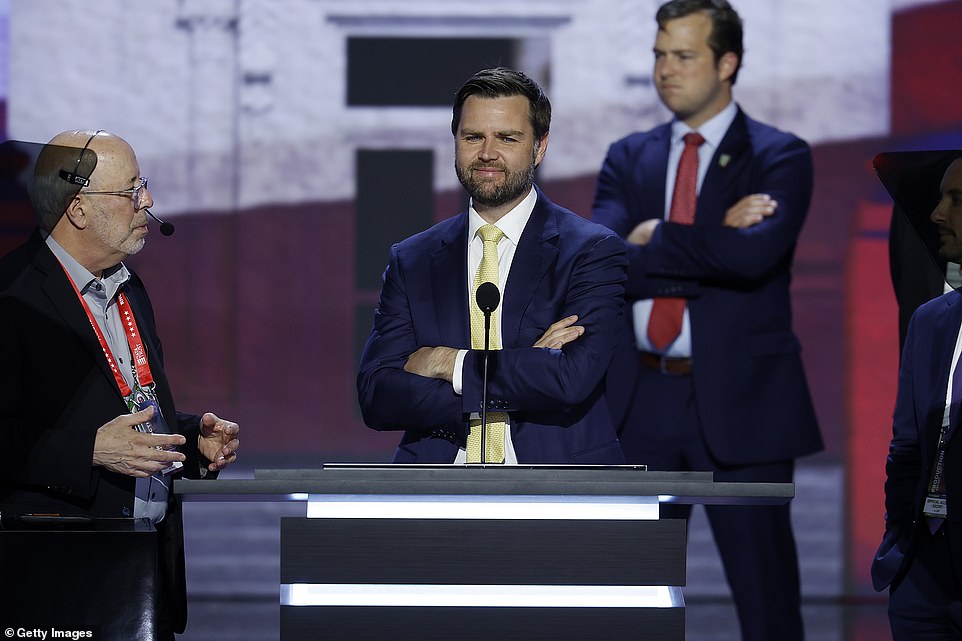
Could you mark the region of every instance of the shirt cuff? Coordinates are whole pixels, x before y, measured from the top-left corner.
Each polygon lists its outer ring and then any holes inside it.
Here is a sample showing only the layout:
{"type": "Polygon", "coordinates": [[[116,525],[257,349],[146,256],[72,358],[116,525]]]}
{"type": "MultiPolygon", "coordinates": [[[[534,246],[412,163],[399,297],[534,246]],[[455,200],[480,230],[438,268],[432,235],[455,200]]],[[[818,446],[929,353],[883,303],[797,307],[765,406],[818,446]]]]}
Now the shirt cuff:
{"type": "Polygon", "coordinates": [[[463,350],[458,350],[452,378],[453,389],[456,394],[461,395],[462,393],[463,381],[462,372],[464,360],[468,350],[461,349],[463,350]]]}

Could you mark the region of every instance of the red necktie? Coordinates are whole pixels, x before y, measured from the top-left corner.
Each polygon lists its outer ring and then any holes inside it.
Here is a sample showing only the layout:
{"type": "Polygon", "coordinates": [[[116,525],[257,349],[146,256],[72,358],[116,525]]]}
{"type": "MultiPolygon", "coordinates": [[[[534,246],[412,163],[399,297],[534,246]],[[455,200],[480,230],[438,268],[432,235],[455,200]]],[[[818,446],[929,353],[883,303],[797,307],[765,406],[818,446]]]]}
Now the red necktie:
{"type": "MultiPolygon", "coordinates": [[[[698,149],[705,140],[699,133],[687,133],[683,138],[685,146],[679,161],[671,203],[669,218],[670,222],[689,225],[694,222],[697,199],[698,149]]],[[[655,297],[648,325],[648,337],[655,349],[662,352],[680,335],[686,302],[684,298],[655,297]]]]}

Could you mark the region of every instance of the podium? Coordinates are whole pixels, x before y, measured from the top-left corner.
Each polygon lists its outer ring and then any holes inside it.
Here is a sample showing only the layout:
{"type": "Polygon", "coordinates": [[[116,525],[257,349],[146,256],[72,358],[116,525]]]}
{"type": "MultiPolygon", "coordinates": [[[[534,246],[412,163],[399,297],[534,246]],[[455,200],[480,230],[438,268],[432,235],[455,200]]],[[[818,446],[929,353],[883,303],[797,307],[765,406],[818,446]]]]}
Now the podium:
{"type": "Polygon", "coordinates": [[[4,514],[0,536],[0,619],[6,629],[72,630],[76,633],[89,632],[102,641],[150,640],[156,638],[158,621],[155,613],[156,593],[158,583],[157,532],[148,520],[39,516],[8,519],[4,514]]]}
{"type": "Polygon", "coordinates": [[[257,470],[253,479],[226,479],[209,482],[176,480],[173,491],[188,500],[301,500],[307,502],[306,517],[281,518],[280,635],[284,641],[337,639],[419,641],[455,638],[470,641],[495,638],[560,641],[594,639],[642,641],[684,639],[685,521],[658,518],[659,503],[778,504],[792,499],[794,484],[714,483],[710,472],[650,472],[634,466],[438,466],[341,464],[314,470],[257,470]]]}

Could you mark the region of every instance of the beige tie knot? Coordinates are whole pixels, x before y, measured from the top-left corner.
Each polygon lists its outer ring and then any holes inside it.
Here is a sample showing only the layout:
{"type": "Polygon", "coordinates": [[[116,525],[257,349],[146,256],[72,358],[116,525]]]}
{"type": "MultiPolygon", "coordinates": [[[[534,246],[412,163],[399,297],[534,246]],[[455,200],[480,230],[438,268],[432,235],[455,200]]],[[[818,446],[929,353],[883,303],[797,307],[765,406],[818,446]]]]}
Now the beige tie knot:
{"type": "Polygon", "coordinates": [[[504,232],[496,226],[492,224],[484,224],[478,230],[478,235],[482,240],[484,242],[499,242],[504,236],[504,232]]]}

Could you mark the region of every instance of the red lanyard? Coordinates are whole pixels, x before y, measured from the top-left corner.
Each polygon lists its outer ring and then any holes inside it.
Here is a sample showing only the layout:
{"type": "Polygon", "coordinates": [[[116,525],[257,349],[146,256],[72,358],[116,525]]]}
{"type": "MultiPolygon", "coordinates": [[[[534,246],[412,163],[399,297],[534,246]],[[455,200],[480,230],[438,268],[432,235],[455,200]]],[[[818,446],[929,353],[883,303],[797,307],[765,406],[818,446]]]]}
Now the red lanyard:
{"type": "MultiPolygon", "coordinates": [[[[128,345],[134,362],[137,381],[141,387],[147,388],[154,384],[143,342],[132,311],[123,293],[118,293],[117,303],[124,327],[128,345]]],[[[64,266],[65,272],[86,313],[91,326],[95,333],[121,393],[124,398],[130,396],[132,390],[120,372],[104,336],[87,303],[64,266]]]]}

